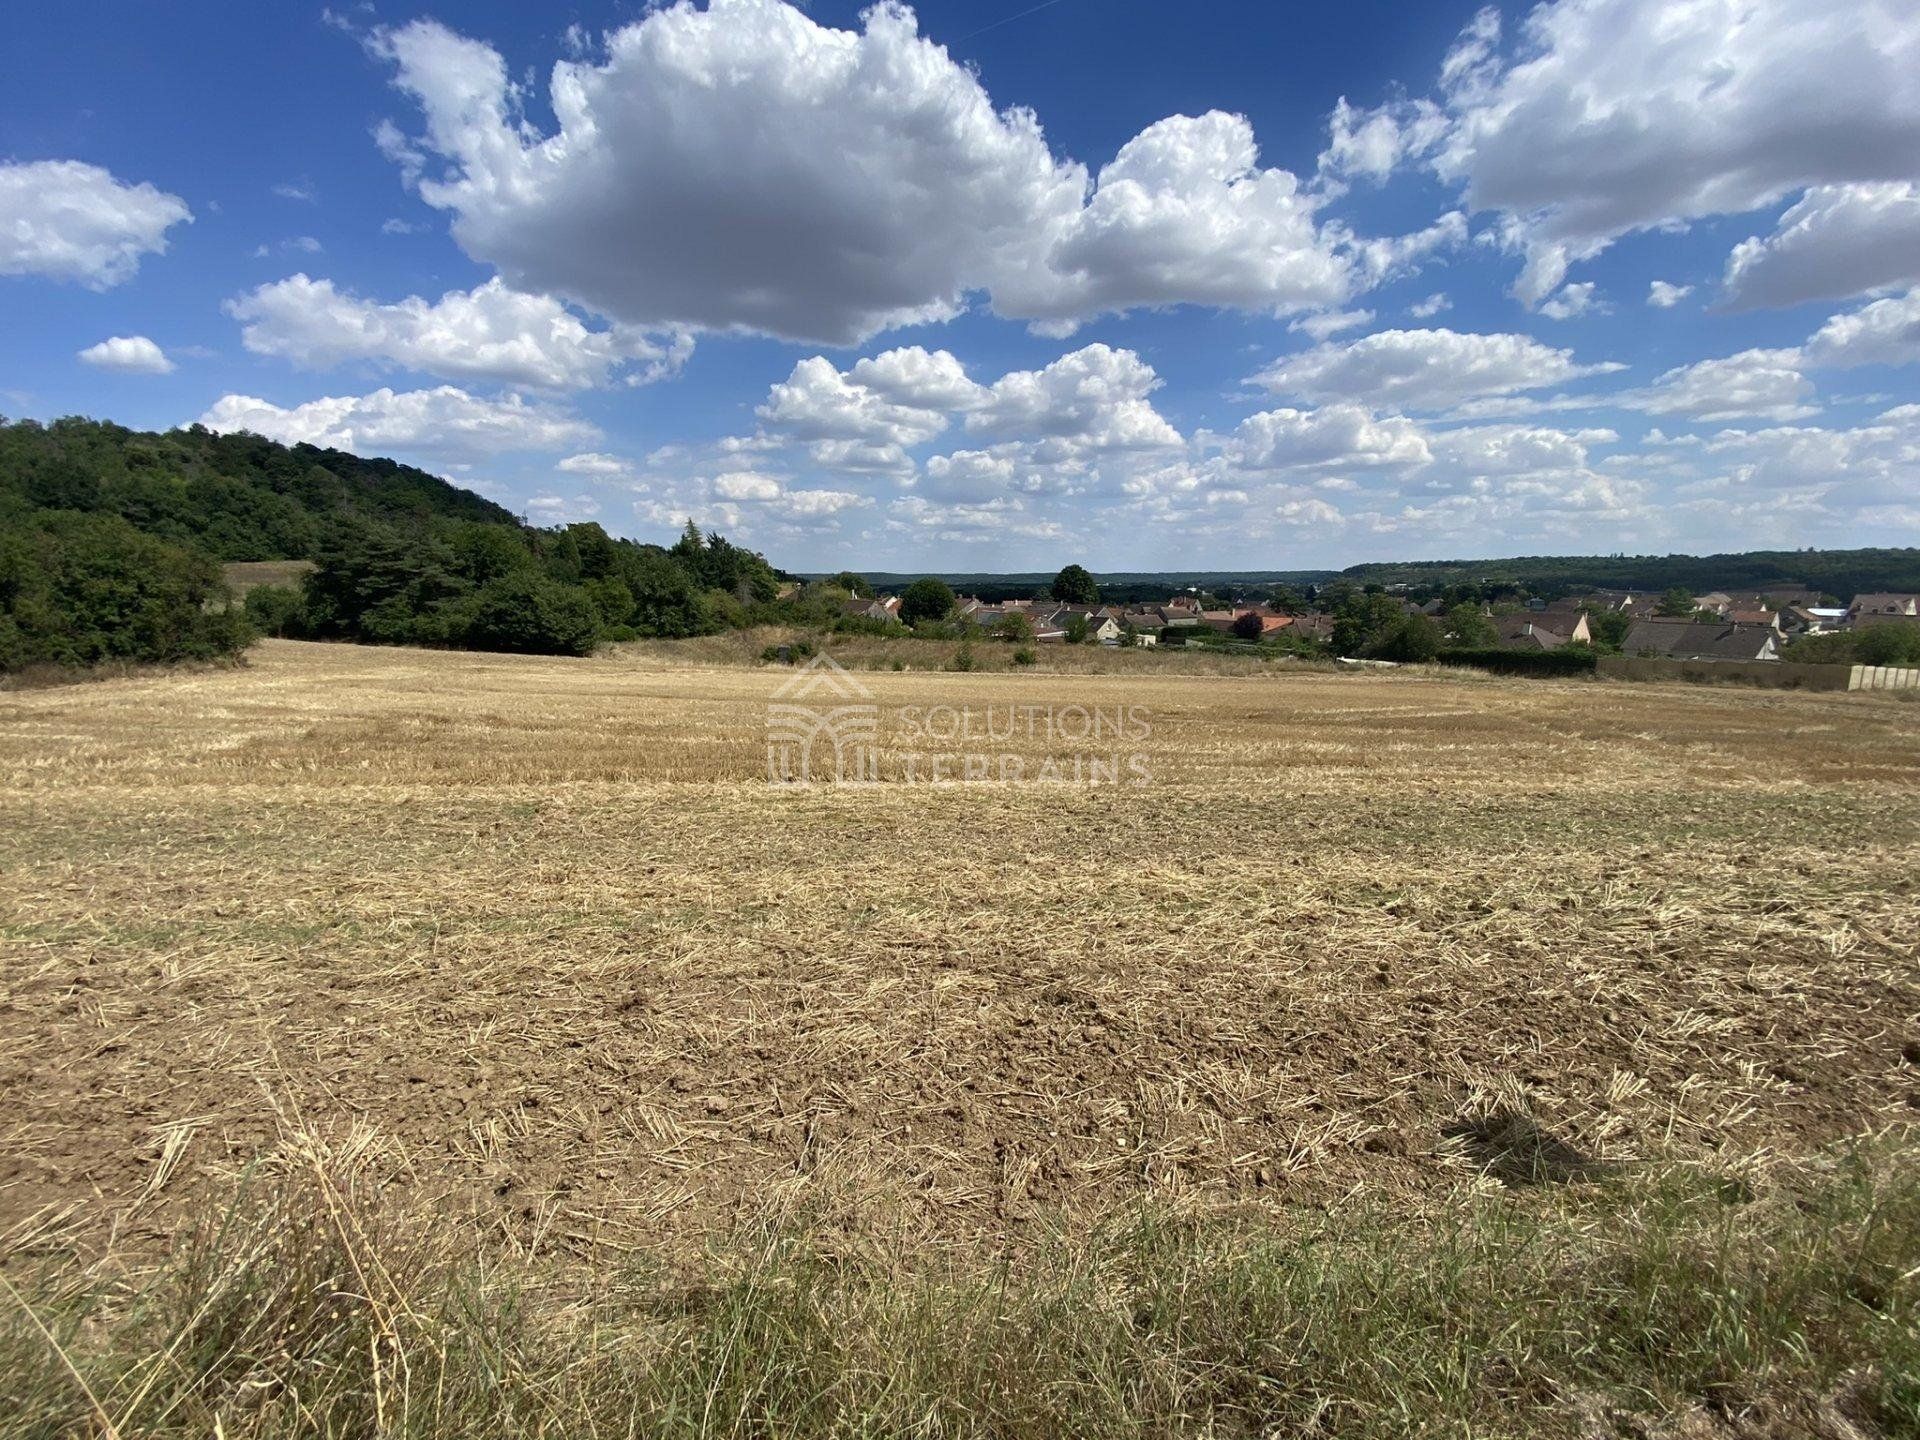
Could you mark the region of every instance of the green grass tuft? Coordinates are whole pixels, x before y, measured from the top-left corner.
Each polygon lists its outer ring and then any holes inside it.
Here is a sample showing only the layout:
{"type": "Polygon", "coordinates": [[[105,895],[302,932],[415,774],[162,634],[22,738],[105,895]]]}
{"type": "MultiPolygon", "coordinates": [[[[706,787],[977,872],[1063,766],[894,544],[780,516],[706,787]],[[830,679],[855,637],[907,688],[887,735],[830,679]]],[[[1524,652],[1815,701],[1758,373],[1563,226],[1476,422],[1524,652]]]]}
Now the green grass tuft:
{"type": "Polygon", "coordinates": [[[741,1238],[695,1283],[640,1263],[612,1275],[594,1296],[563,1295],[524,1260],[449,1251],[429,1225],[383,1212],[344,1181],[249,1191],[181,1239],[170,1262],[146,1275],[13,1255],[0,1326],[0,1431],[8,1435],[440,1436],[992,1436],[1582,1434],[1690,1413],[1707,1427],[1764,1422],[1789,1433],[1839,1415],[1871,1435],[1920,1436],[1920,1148],[1885,1142],[1777,1176],[1764,1192],[1692,1173],[1640,1174],[1472,1197],[1414,1219],[1363,1206],[1277,1228],[1140,1215],[1104,1232],[1043,1245],[1017,1265],[907,1269],[883,1257],[837,1261],[777,1232],[741,1238]]]}

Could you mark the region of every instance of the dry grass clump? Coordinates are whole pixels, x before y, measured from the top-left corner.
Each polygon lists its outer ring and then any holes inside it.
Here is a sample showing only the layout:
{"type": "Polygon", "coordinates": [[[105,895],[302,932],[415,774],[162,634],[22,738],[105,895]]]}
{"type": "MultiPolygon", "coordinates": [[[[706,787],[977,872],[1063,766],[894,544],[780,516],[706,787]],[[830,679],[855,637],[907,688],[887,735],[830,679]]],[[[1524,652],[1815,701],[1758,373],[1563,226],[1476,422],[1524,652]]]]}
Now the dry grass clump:
{"type": "Polygon", "coordinates": [[[602,1270],[589,1288],[554,1285],[552,1271],[391,1209],[353,1161],[308,1143],[293,1175],[253,1180],[191,1227],[159,1265],[78,1267],[16,1258],[0,1323],[0,1429],[18,1435],[788,1435],[1490,1434],[1909,1435],[1920,1433],[1920,1282],[1908,1266],[1920,1242],[1920,1154],[1894,1141],[1775,1170],[1763,1189],[1685,1172],[1461,1203],[1436,1220],[1411,1221],[1368,1201],[1273,1228],[1184,1220],[1154,1209],[1118,1213],[1078,1235],[1050,1234],[1019,1264],[930,1263],[914,1251],[831,1258],[773,1221],[732,1236],[725,1255],[689,1268],[641,1252],[602,1270]]]}

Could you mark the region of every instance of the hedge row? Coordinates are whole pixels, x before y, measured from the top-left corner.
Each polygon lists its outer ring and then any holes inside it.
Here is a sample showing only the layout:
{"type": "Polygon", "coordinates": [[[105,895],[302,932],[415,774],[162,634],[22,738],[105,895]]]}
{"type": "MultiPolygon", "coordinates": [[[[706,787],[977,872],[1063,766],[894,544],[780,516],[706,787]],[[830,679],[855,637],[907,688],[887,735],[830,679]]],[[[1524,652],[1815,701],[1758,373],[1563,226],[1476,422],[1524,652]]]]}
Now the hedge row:
{"type": "Polygon", "coordinates": [[[1449,649],[1441,651],[1437,658],[1439,663],[1487,670],[1495,673],[1536,676],[1563,676],[1592,674],[1596,671],[1598,652],[1584,646],[1567,645],[1553,650],[1523,651],[1496,649],[1449,649]]]}

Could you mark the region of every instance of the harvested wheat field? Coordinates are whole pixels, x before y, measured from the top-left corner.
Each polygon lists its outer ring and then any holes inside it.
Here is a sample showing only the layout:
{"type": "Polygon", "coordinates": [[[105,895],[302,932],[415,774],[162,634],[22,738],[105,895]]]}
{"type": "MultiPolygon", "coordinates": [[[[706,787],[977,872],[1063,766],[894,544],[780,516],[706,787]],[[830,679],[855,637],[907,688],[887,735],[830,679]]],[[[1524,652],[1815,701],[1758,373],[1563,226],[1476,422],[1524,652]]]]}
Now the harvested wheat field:
{"type": "MultiPolygon", "coordinates": [[[[772,1224],[830,1264],[876,1253],[947,1267],[1022,1256],[1148,1210],[1166,1223],[1390,1212],[1404,1217],[1643,1175],[1696,1175],[1752,1196],[1857,1138],[1920,1118],[1920,707],[1894,697],[1492,680],[1434,673],[1195,675],[1131,663],[1127,674],[872,672],[884,783],[780,789],[767,783],[766,702],[788,668],[710,665],[669,646],[577,661],[264,642],[244,667],[1,695],[0,1229],[14,1264],[156,1261],[231,1197],[329,1175],[327,1194],[434,1221],[440,1239],[515,1258],[561,1291],[615,1265],[689,1266],[772,1224]],[[1005,714],[1013,707],[1140,707],[1120,785],[910,783],[904,706],[1005,714]]],[[[991,743],[1034,769],[1085,748],[1042,730],[991,743]]]]}

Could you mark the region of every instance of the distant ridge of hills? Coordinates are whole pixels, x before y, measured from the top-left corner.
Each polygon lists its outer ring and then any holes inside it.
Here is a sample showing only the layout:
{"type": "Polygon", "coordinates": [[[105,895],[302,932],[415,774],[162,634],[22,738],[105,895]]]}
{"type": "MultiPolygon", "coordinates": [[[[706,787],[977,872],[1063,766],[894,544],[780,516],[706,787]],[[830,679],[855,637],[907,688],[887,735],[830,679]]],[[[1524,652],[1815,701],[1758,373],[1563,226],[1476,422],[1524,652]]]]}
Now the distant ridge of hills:
{"type": "MultiPolygon", "coordinates": [[[[1920,548],[1754,551],[1704,555],[1519,556],[1484,560],[1368,562],[1337,570],[1168,570],[1095,572],[1095,580],[1116,598],[1145,598],[1190,589],[1218,593],[1284,587],[1297,589],[1342,582],[1391,588],[1446,590],[1450,585],[1509,586],[1548,597],[1588,590],[1654,590],[1656,593],[1677,587],[1703,594],[1711,590],[1764,590],[1769,585],[1803,585],[1830,593],[1844,602],[1865,591],[1920,592],[1920,548]]],[[[861,572],[878,589],[900,589],[926,573],[933,573],[959,591],[994,599],[1043,591],[1052,579],[1052,572],[861,572]]]]}
{"type": "MultiPolygon", "coordinates": [[[[1103,588],[1204,589],[1319,585],[1337,578],[1339,572],[1331,570],[1239,570],[1097,572],[1095,578],[1103,588]]],[[[1004,591],[1011,595],[1048,587],[1057,572],[902,572],[858,570],[861,575],[878,589],[898,589],[928,575],[941,579],[961,593],[984,595],[988,591],[1004,591]]],[[[830,578],[834,571],[803,572],[803,579],[830,578]]]]}
{"type": "Polygon", "coordinates": [[[1340,577],[1355,583],[1440,589],[1456,584],[1516,584],[1536,593],[1562,594],[1593,589],[1664,591],[1678,586],[1697,594],[1712,591],[1763,591],[1770,585],[1806,585],[1847,601],[1860,592],[1920,592],[1920,548],[1875,548],[1871,549],[1732,552],[1702,556],[1530,556],[1499,559],[1368,563],[1347,568],[1340,577]]]}

